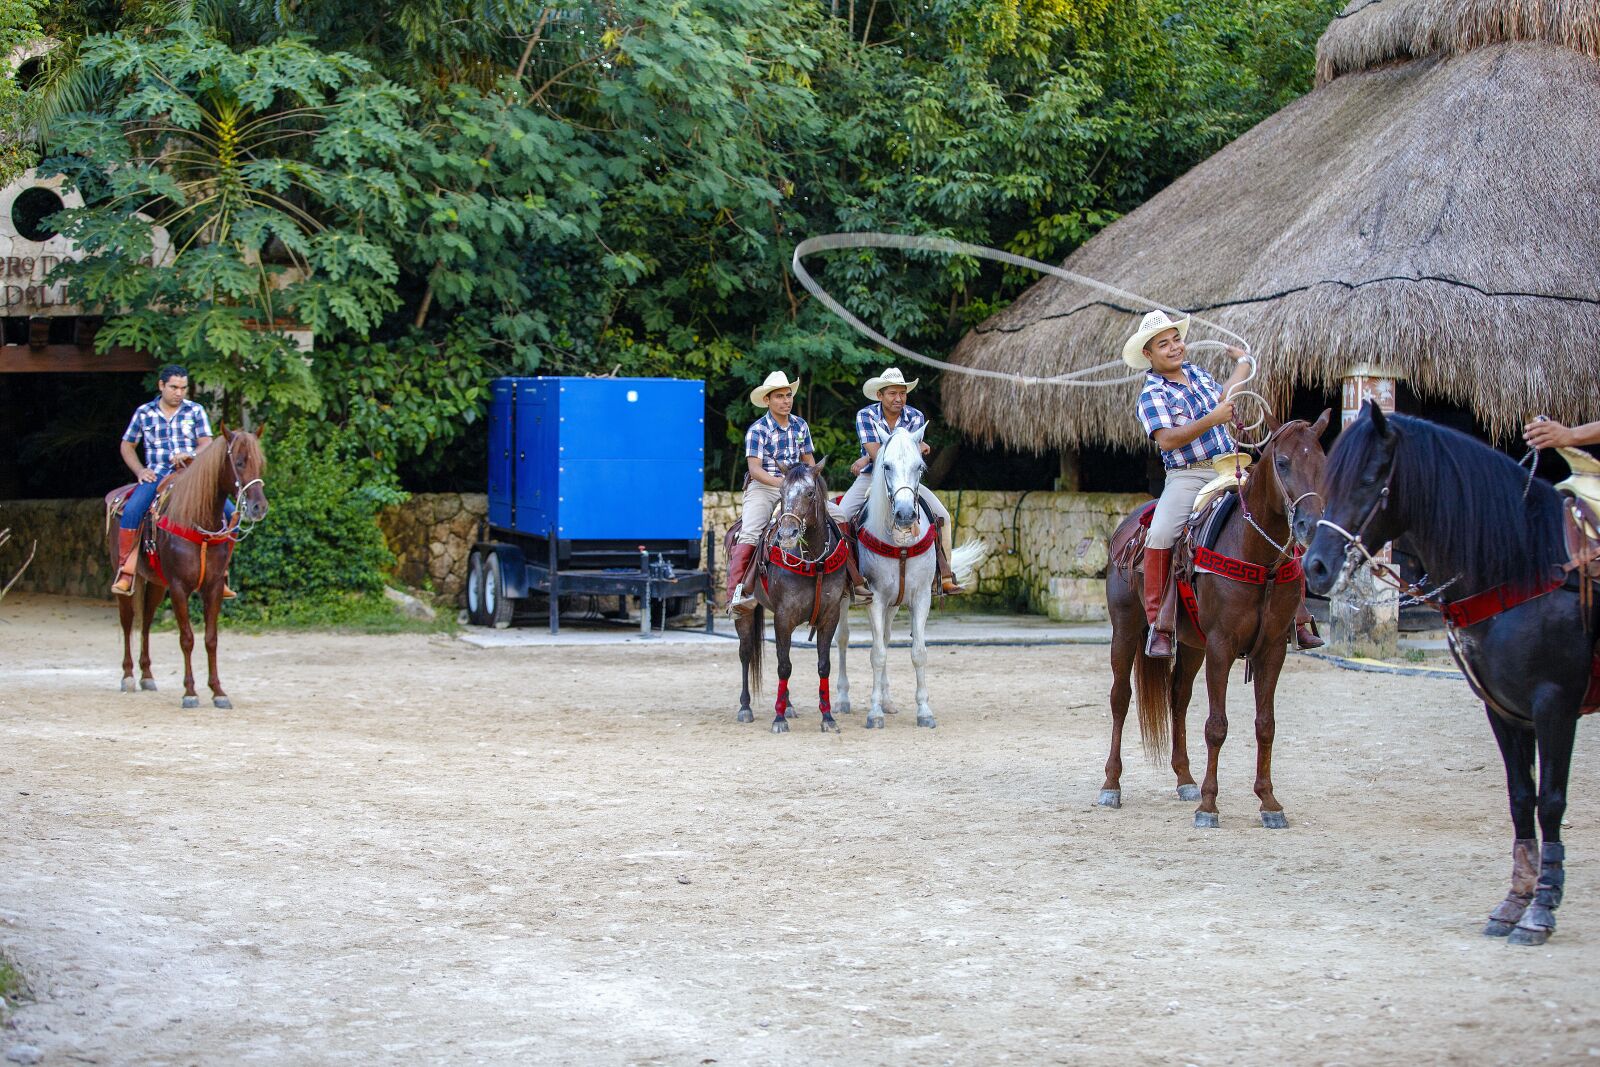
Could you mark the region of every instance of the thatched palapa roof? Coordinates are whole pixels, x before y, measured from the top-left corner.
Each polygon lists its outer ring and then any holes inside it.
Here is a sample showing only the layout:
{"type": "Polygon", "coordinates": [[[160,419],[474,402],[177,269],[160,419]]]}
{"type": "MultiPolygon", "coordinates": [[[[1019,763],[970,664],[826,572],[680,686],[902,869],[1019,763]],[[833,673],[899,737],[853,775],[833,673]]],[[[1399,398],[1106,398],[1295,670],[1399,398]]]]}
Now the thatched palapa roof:
{"type": "MultiPolygon", "coordinates": [[[[1066,268],[1212,319],[1248,338],[1261,360],[1261,390],[1281,400],[1297,384],[1331,389],[1356,364],[1392,368],[1417,392],[1465,404],[1494,432],[1510,433],[1536,412],[1571,422],[1600,416],[1600,3],[1356,0],[1337,18],[1318,44],[1319,87],[1239,138],[1071,255],[1066,268]]],[[[1054,374],[1115,358],[1144,308],[1124,307],[1082,287],[1047,278],[965,337],[950,358],[957,363],[1035,375],[1054,374]]],[[[1138,384],[1102,389],[1018,385],[948,373],[943,381],[944,413],[957,428],[984,441],[1042,452],[1092,442],[1146,445],[1132,412],[1138,384]]]]}

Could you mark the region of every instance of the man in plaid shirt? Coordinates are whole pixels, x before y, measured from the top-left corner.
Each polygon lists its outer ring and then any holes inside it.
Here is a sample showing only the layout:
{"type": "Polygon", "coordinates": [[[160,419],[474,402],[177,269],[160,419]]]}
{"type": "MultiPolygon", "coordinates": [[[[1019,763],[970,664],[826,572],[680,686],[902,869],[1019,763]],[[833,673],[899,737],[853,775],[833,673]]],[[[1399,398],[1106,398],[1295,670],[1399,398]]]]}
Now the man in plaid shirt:
{"type": "MultiPolygon", "coordinates": [[[[814,448],[808,424],[792,412],[798,380],[790,382],[782,371],[773,371],[751,394],[751,403],[768,411],[748,428],[745,439],[747,475],[743,496],[741,531],[728,566],[727,589],[729,610],[742,614],[753,610],[755,603],[747,577],[760,539],[780,503],[784,472],[796,462],[814,463],[814,448]]],[[[826,502],[827,509],[846,537],[850,535],[844,512],[830,500],[826,502]]],[[[864,589],[852,555],[847,560],[853,585],[864,589]]]]}
{"type": "MultiPolygon", "coordinates": [[[[140,525],[155,499],[160,481],[169,473],[184,466],[213,436],[204,407],[187,399],[189,381],[185,368],[168,364],[158,371],[159,396],[136,410],[122,437],[120,448],[124,461],[137,478],[137,485],[124,502],[119,524],[119,567],[111,590],[118,595],[132,596],[137,560],[134,551],[140,525]],[[145,454],[141,463],[136,446],[142,442],[145,454]]],[[[224,504],[225,517],[231,517],[234,509],[231,500],[224,504]]],[[[234,595],[225,583],[223,596],[230,599],[234,595]]]]}
{"type": "MultiPolygon", "coordinates": [[[[1159,448],[1166,471],[1165,484],[1149,525],[1144,556],[1144,603],[1150,627],[1145,650],[1150,657],[1169,658],[1175,655],[1175,600],[1167,595],[1173,548],[1200,491],[1216,476],[1211,461],[1238,449],[1226,427],[1233,417],[1232,390],[1248,379],[1253,361],[1241,348],[1229,347],[1228,352],[1236,360],[1234,371],[1223,385],[1185,358],[1188,318],[1172,320],[1160,310],[1149,312],[1123,349],[1124,362],[1147,373],[1136,411],[1142,426],[1159,448]]],[[[1312,648],[1323,644],[1309,629],[1309,617],[1302,602],[1296,636],[1300,648],[1312,648]]]]}
{"type": "MultiPolygon", "coordinates": [[[[864,395],[877,401],[859,410],[856,417],[856,429],[860,447],[860,456],[850,469],[857,477],[840,502],[844,514],[852,518],[861,512],[870,491],[873,463],[884,440],[890,432],[902,427],[912,433],[928,423],[925,414],[908,404],[908,393],[920,383],[915,379],[907,382],[898,368],[888,368],[880,376],[869,379],[863,386],[864,395]]],[[[955,580],[950,563],[951,520],[948,511],[929,488],[918,485],[918,496],[938,523],[937,557],[942,591],[947,594],[958,594],[966,592],[955,580]]],[[[924,442],[921,447],[925,456],[932,449],[924,442]]]]}

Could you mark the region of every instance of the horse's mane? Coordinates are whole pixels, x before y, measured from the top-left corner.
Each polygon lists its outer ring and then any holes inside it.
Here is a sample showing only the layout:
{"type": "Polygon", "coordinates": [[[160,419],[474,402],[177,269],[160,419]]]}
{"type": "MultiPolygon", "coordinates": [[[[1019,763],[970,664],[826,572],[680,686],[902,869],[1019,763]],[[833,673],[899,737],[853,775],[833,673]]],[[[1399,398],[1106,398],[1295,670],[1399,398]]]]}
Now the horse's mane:
{"type": "MultiPolygon", "coordinates": [[[[1507,456],[1462,433],[1413,417],[1391,414],[1386,421],[1397,435],[1390,488],[1391,506],[1399,506],[1410,519],[1409,541],[1425,548],[1435,585],[1461,575],[1452,598],[1510,583],[1528,585],[1546,580],[1567,558],[1558,495],[1548,483],[1535,478],[1523,499],[1528,472],[1507,456]]],[[[1329,457],[1324,479],[1329,500],[1340,498],[1356,486],[1377,432],[1370,418],[1360,418],[1341,433],[1329,457]]]]}
{"type": "MultiPolygon", "coordinates": [[[[164,514],[174,523],[187,527],[210,526],[220,522],[219,504],[215,489],[222,477],[222,469],[228,462],[228,441],[219,434],[196,453],[195,458],[173,479],[164,514]]],[[[255,435],[247,432],[236,432],[232,434],[232,449],[245,460],[245,469],[259,472],[264,469],[264,458],[255,435]]]]}

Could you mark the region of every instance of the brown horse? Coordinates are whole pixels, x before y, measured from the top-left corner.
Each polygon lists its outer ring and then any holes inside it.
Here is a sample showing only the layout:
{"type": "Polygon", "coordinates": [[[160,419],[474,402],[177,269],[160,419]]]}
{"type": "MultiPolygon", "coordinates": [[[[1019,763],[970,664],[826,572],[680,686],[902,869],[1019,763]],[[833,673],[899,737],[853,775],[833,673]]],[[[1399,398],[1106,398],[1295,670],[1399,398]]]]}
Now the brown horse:
{"type": "Polygon", "coordinates": [[[794,463],[784,474],[780,512],[763,578],[753,584],[757,604],[751,612],[735,617],[740,643],[742,686],[737,722],[752,722],[751,688],[760,689],[766,611],[773,611],[779,674],[772,733],[788,732],[790,645],[794,628],[808,621],[817,646],[821,730],[838,731],[830,704],[831,645],[849,589],[845,555],[852,547],[829,520],[826,508],[827,488],[821,473],[824,463],[810,464],[794,463]]]}
{"type": "MultiPolygon", "coordinates": [[[[1176,659],[1154,659],[1143,654],[1147,621],[1140,592],[1143,587],[1142,565],[1111,567],[1107,577],[1107,600],[1113,627],[1112,743],[1098,805],[1120,808],[1121,738],[1131,696],[1129,677],[1136,660],[1140,729],[1146,753],[1157,760],[1170,735],[1170,759],[1180,800],[1200,800],[1193,822],[1200,828],[1217,828],[1218,758],[1227,734],[1226,694],[1229,675],[1237,658],[1247,658],[1247,678],[1253,677],[1256,710],[1257,768],[1255,787],[1265,828],[1284,828],[1288,823],[1272,787],[1271,764],[1275,722],[1275,690],[1304,588],[1294,545],[1310,541],[1323,508],[1318,488],[1326,460],[1319,439],[1331,415],[1326,409],[1314,424],[1298,420],[1273,427],[1243,488],[1239,502],[1215,543],[1214,553],[1229,559],[1210,570],[1196,570],[1192,588],[1198,604],[1198,623],[1180,607],[1176,659]],[[1198,790],[1190,773],[1185,733],[1186,715],[1195,677],[1204,663],[1210,710],[1205,727],[1208,768],[1198,790]]],[[[1112,538],[1113,545],[1126,544],[1148,505],[1124,520],[1112,538]]]]}
{"type": "MultiPolygon", "coordinates": [[[[133,597],[117,597],[124,642],[122,691],[135,691],[130,637],[137,603],[141,614],[140,689],[157,689],[150,669],[149,632],[156,610],[170,591],[185,662],[184,708],[199,707],[192,667],[194,636],[189,604],[190,595],[198,592],[202,598],[209,672],[208,682],[216,708],[232,708],[217,674],[217,626],[224,580],[232,550],[239,537],[238,521],[258,522],[269,510],[261,478],[266,466],[257,436],[248,432],[223,430],[174,477],[164,506],[158,503],[145,518],[136,552],[138,561],[133,597]],[[224,522],[224,502],[232,496],[238,507],[232,527],[224,522]],[[155,552],[154,567],[145,546],[153,541],[155,552]]],[[[118,562],[115,522],[108,522],[108,549],[114,570],[118,562]]],[[[125,497],[121,489],[112,497],[125,497]]]]}

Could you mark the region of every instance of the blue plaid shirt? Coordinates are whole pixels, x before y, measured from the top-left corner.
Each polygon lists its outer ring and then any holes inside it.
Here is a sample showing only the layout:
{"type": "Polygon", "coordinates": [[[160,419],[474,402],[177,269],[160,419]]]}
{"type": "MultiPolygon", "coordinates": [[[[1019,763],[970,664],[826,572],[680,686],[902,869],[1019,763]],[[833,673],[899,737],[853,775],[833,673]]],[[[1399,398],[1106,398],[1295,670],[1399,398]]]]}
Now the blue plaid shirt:
{"type": "MultiPolygon", "coordinates": [[[[860,456],[867,456],[866,443],[882,443],[884,436],[881,431],[888,424],[880,401],[859,410],[856,417],[856,432],[861,443],[860,456]]],[[[908,432],[914,432],[928,421],[923,413],[908,404],[903,410],[895,429],[903,428],[908,432]]],[[[874,466],[870,463],[860,472],[864,475],[870,475],[874,466]]]]}
{"type": "Polygon", "coordinates": [[[753,423],[747,432],[745,442],[747,457],[759,457],[763,470],[781,478],[786,468],[799,461],[803,455],[815,452],[808,424],[797,415],[790,414],[787,428],[779,426],[775,418],[769,413],[753,423]]]}
{"type": "Polygon", "coordinates": [[[173,456],[182,453],[196,453],[199,438],[213,436],[205,409],[194,401],[184,400],[176,413],[169,419],[162,412],[158,398],[138,407],[121,439],[135,443],[143,441],[144,465],[159,476],[164,475],[172,469],[173,456]]]}
{"type": "MultiPolygon", "coordinates": [[[[1175,383],[1153,372],[1147,372],[1145,385],[1138,402],[1138,416],[1147,434],[1153,437],[1155,431],[1165,428],[1177,428],[1202,418],[1214,409],[1222,398],[1221,387],[1206,371],[1185,360],[1181,367],[1187,376],[1188,384],[1175,383]]],[[[1166,469],[1180,468],[1237,450],[1232,437],[1223,426],[1215,426],[1179,449],[1160,451],[1166,469]]]]}

